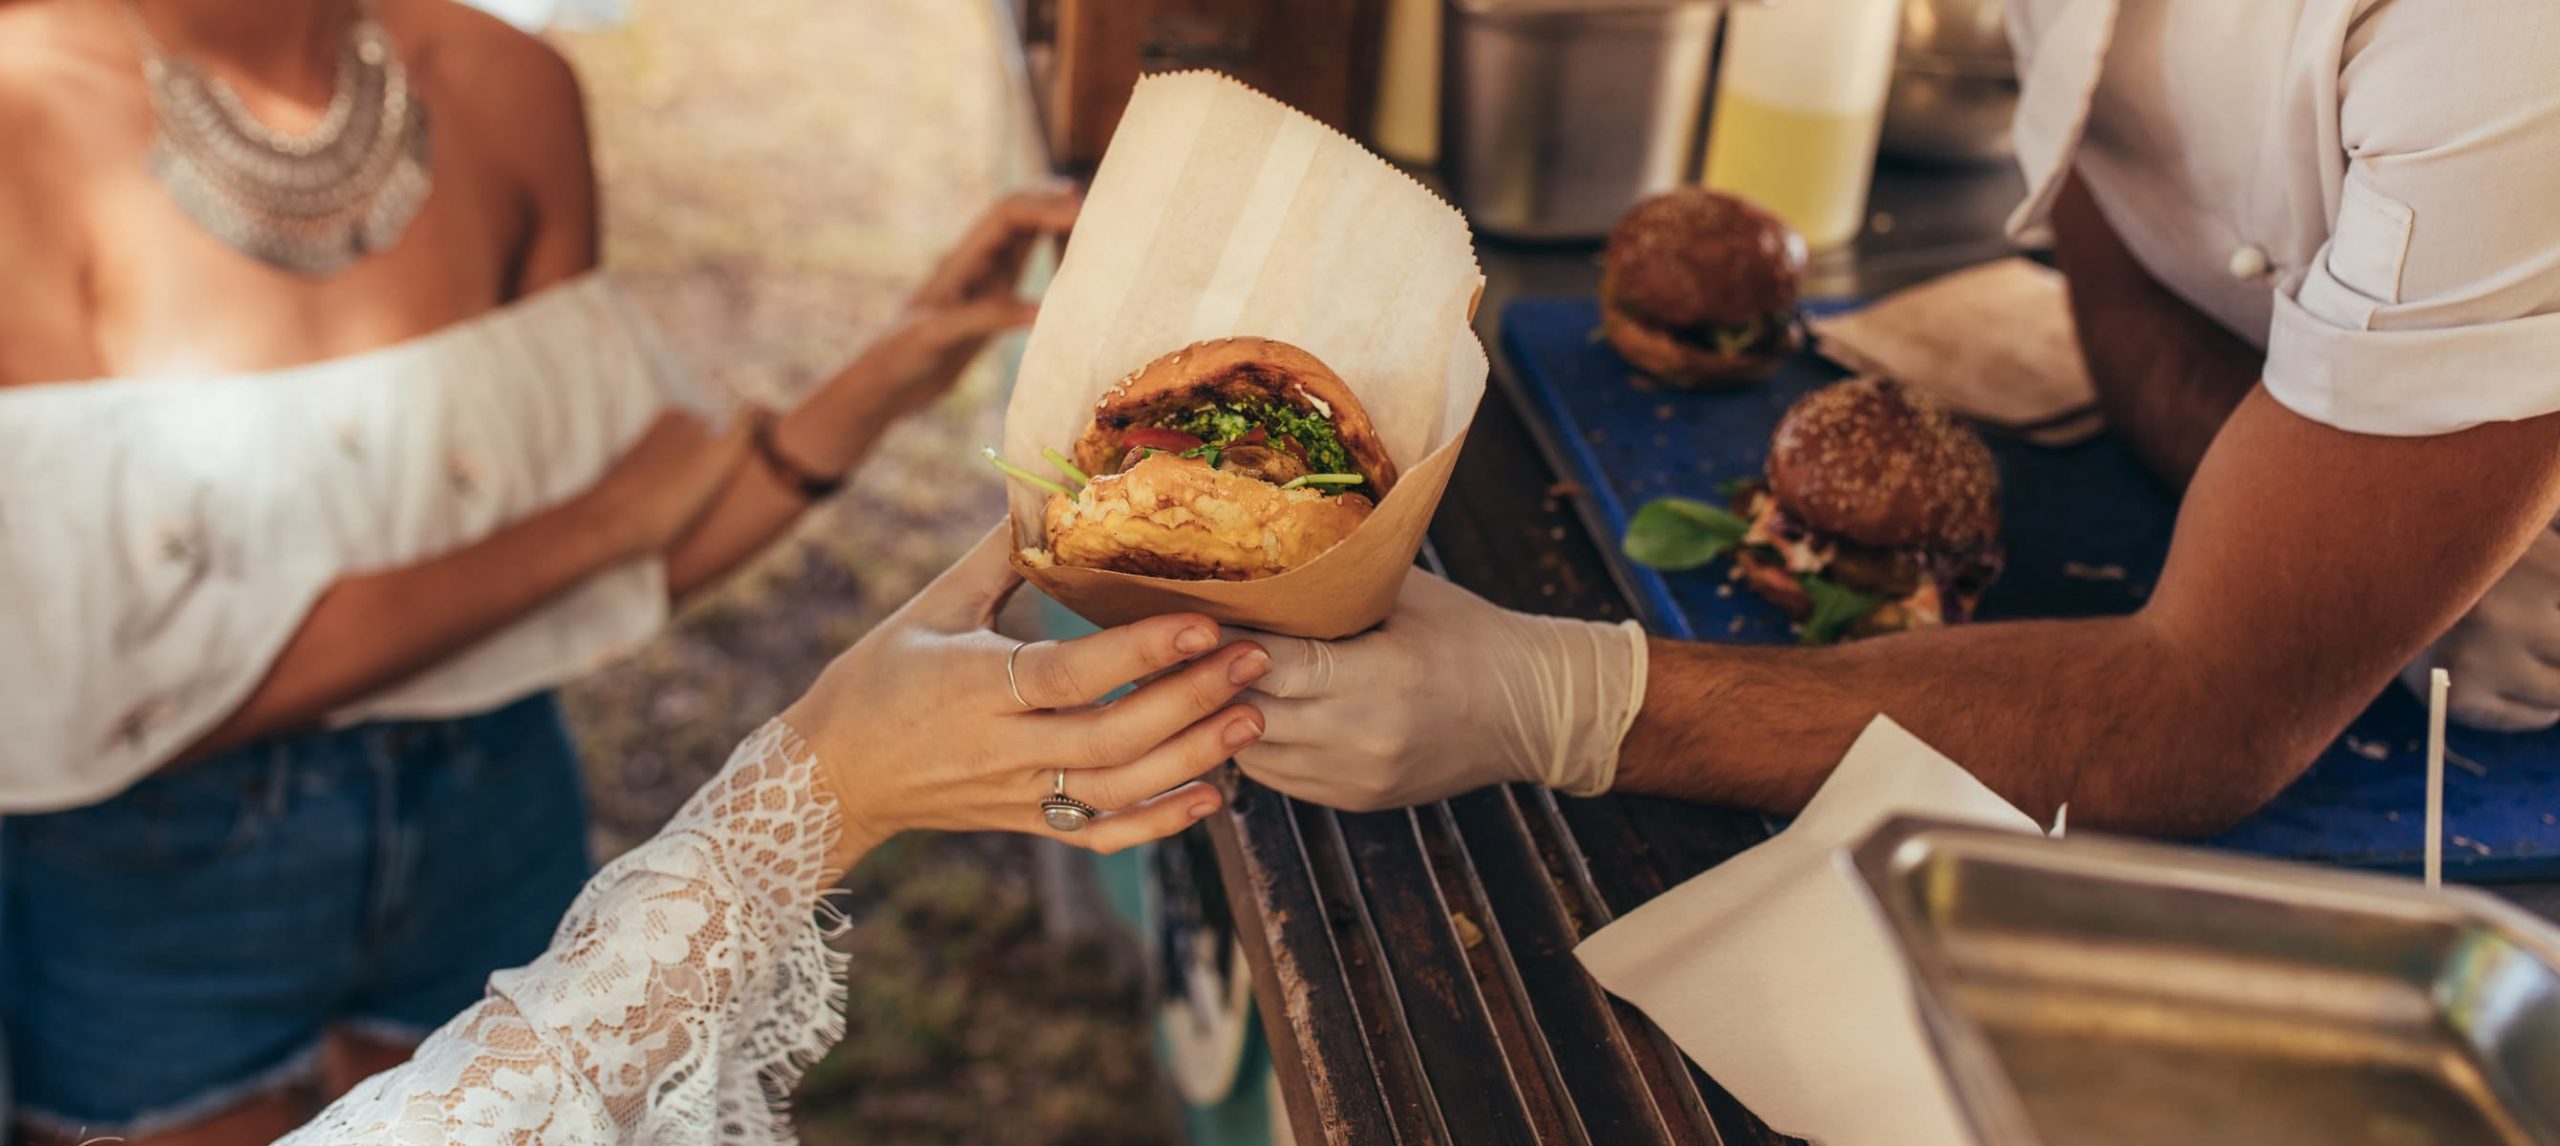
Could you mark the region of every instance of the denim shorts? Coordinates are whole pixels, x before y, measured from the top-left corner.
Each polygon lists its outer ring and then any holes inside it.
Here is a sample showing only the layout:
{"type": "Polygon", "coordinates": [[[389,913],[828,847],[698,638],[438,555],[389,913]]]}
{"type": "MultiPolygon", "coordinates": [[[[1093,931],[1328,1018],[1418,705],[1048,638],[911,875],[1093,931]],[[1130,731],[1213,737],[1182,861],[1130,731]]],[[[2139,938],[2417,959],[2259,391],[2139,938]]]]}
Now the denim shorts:
{"type": "Polygon", "coordinates": [[[313,1075],[323,1035],[338,1027],[393,1041],[416,1041],[481,997],[487,975],[538,956],[590,872],[585,801],[575,754],[553,698],[546,693],[482,715],[446,721],[384,722],[272,740],[156,774],[100,805],[0,822],[0,992],[20,1118],[56,1131],[133,1135],[175,1128],[313,1075]]]}

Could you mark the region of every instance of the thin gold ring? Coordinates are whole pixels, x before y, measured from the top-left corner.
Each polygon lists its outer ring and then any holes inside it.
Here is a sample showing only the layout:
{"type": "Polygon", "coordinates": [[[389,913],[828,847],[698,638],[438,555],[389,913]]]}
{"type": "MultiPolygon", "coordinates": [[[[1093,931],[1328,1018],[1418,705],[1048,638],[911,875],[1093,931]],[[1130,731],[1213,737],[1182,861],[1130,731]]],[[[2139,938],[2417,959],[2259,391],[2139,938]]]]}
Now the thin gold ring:
{"type": "Polygon", "coordinates": [[[1038,711],[1037,707],[1029,703],[1020,692],[1016,663],[1019,653],[1031,642],[1020,642],[1008,653],[1006,661],[1006,672],[1009,689],[1013,698],[1026,711],[1038,711]]]}

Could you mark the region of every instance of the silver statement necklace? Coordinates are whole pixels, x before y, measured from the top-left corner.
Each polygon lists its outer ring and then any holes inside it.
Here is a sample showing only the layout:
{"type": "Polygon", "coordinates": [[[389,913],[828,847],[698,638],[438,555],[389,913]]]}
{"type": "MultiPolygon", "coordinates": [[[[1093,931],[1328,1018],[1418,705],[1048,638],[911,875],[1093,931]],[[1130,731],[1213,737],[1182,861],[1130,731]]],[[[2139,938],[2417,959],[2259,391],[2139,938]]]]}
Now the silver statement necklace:
{"type": "Polygon", "coordinates": [[[149,32],[132,0],[122,0],[120,9],[139,47],[156,117],[156,134],[149,158],[150,171],[189,217],[228,246],[271,265],[310,276],[327,275],[395,243],[415,215],[430,190],[428,121],[390,38],[362,0],[335,70],[333,94],[320,122],[305,133],[278,132],[253,117],[230,86],[191,61],[169,54],[149,32]]]}

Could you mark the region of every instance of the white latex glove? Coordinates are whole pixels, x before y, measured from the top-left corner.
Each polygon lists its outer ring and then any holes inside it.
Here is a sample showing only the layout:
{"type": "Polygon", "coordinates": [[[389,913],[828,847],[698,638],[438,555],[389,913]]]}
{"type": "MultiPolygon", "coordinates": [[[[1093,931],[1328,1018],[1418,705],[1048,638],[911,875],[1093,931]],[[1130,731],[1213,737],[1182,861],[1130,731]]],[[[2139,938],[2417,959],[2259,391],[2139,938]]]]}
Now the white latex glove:
{"type": "Polygon", "coordinates": [[[1526,615],[1502,609],[1418,569],[1407,576],[1396,609],[1377,630],[1330,643],[1239,630],[1269,650],[1273,666],[1248,697],[1265,717],[1264,736],[1235,757],[1245,774],[1288,795],[1347,810],[1372,810],[1428,802],[1499,782],[1533,782],[1577,795],[1599,794],[1613,783],[1619,746],[1643,701],[1648,660],[1643,631],[1633,622],[1613,624],[1526,615]]]}
{"type": "Polygon", "coordinates": [[[2445,667],[2452,677],[2449,718],[2468,727],[2494,731],[2534,731],[2560,724],[2560,533],[2547,530],[2536,537],[2525,556],[2488,590],[2469,612],[2402,673],[2402,682],[2423,698],[2427,693],[2428,669],[2445,667]]]}

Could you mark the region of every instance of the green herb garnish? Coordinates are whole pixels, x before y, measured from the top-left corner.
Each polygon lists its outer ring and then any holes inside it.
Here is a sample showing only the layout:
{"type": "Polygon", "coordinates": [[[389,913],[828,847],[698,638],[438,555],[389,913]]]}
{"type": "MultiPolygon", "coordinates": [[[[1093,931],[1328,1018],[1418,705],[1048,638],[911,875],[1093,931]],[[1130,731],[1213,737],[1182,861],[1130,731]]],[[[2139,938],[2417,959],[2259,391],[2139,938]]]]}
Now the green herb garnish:
{"type": "Polygon", "coordinates": [[[1042,455],[1057,468],[1080,485],[1091,485],[1092,478],[1066,455],[1054,448],[1043,448],[1042,455]]]}
{"type": "Polygon", "coordinates": [[[1682,571],[1698,568],[1739,546],[1750,527],[1746,520],[1720,507],[1692,499],[1669,497],[1647,502],[1634,515],[1621,542],[1622,553],[1641,565],[1668,571],[1682,571]]]}
{"type": "Polygon", "coordinates": [[[1356,473],[1321,473],[1300,476],[1282,485],[1283,490],[1314,486],[1356,486],[1364,483],[1366,479],[1356,473]]]}
{"type": "Polygon", "coordinates": [[[1807,646],[1827,644],[1837,639],[1847,628],[1874,611],[1882,603],[1879,597],[1849,589],[1814,574],[1800,574],[1798,580],[1812,601],[1812,612],[1801,628],[1800,643],[1807,646]]]}
{"type": "Polygon", "coordinates": [[[1335,427],[1322,416],[1288,403],[1249,401],[1233,405],[1205,404],[1166,427],[1196,436],[1209,446],[1222,450],[1260,425],[1273,437],[1288,437],[1297,444],[1311,469],[1321,472],[1350,472],[1354,469],[1335,427]]]}
{"type": "Polygon", "coordinates": [[[997,469],[1014,478],[1061,495],[1068,495],[1072,492],[1058,483],[1031,473],[1004,460],[992,445],[982,447],[982,453],[997,469]]]}
{"type": "Polygon", "coordinates": [[[1738,326],[1718,329],[1712,333],[1715,347],[1719,354],[1729,357],[1738,356],[1763,338],[1764,324],[1756,319],[1738,326]]]}

